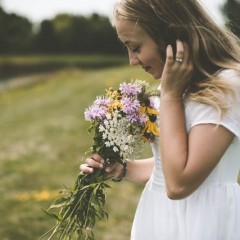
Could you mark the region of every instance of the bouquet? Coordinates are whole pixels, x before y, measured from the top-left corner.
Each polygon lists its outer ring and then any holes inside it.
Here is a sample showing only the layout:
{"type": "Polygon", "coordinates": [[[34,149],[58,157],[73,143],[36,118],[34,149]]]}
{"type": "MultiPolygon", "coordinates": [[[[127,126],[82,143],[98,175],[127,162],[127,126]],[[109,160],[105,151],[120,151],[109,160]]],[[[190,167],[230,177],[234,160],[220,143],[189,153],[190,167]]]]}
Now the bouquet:
{"type": "MultiPolygon", "coordinates": [[[[107,90],[105,95],[97,97],[93,104],[85,112],[85,119],[90,122],[89,132],[94,132],[93,144],[89,151],[100,154],[105,160],[105,167],[112,163],[118,163],[126,167],[126,159],[134,159],[141,153],[144,141],[153,141],[158,134],[158,129],[155,123],[158,112],[154,108],[151,100],[151,96],[158,95],[158,91],[150,88],[147,82],[140,80],[136,80],[129,83],[125,82],[121,83],[117,91],[112,88],[107,90]]],[[[69,240],[73,239],[82,240],[94,240],[93,228],[96,222],[108,217],[107,213],[104,209],[106,194],[106,190],[109,186],[106,181],[110,178],[104,169],[97,169],[91,174],[80,173],[73,187],[67,188],[61,192],[63,195],[54,201],[48,210],[43,210],[50,216],[55,218],[57,222],[55,226],[43,235],[41,239],[49,234],[48,240],[55,238],[59,240],[69,240]],[[59,209],[58,213],[55,212],[59,209]]],[[[122,177],[111,179],[119,182],[122,177]]]]}

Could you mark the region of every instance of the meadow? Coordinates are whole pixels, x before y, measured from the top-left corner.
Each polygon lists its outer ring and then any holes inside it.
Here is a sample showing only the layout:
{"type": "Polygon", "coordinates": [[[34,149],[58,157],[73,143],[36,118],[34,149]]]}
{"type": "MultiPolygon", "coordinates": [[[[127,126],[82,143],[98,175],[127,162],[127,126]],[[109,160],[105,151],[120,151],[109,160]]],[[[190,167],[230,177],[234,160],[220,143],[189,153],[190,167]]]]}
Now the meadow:
{"type": "MultiPolygon", "coordinates": [[[[96,96],[104,94],[106,89],[112,86],[118,86],[120,82],[135,79],[145,79],[154,84],[154,80],[137,67],[131,68],[126,65],[105,68],[83,69],[72,66],[46,74],[41,74],[37,79],[34,75],[34,81],[24,81],[24,77],[20,78],[25,83],[0,91],[0,107],[1,111],[0,124],[0,175],[1,179],[0,190],[0,240],[36,240],[50,228],[54,225],[55,221],[47,216],[42,209],[47,209],[55,198],[59,196],[59,191],[66,186],[72,186],[79,172],[79,165],[84,160],[83,155],[92,144],[92,135],[88,134],[87,130],[89,123],[84,120],[84,110],[94,101],[96,96]]],[[[107,192],[106,210],[109,214],[109,219],[98,223],[94,229],[96,240],[129,240],[131,225],[138,200],[143,186],[126,183],[114,183],[110,181],[111,188],[107,192]]],[[[147,157],[150,153],[148,145],[146,145],[146,150],[143,157],[147,157]]],[[[13,61],[21,61],[20,56],[13,61]]],[[[43,58],[39,61],[44,62],[47,58],[43,58]]],[[[31,61],[29,59],[23,58],[23,61],[31,61]]],[[[102,60],[96,58],[95,63],[102,60]]]]}
{"type": "MultiPolygon", "coordinates": [[[[121,66],[101,69],[83,70],[73,67],[53,72],[33,82],[29,82],[21,87],[6,89],[0,92],[0,107],[1,111],[0,124],[0,174],[1,178],[0,191],[0,240],[36,240],[56,223],[41,210],[47,209],[52,201],[59,195],[59,191],[65,186],[72,186],[79,172],[79,165],[83,161],[82,157],[91,145],[93,137],[87,133],[88,124],[84,119],[84,110],[92,103],[96,96],[104,94],[107,87],[117,86],[119,82],[139,78],[154,81],[140,69],[127,66],[121,66]]],[[[129,239],[131,224],[136,206],[143,186],[126,183],[110,183],[111,187],[107,192],[107,198],[106,209],[109,214],[109,219],[98,223],[95,229],[96,240],[124,240],[129,239]]],[[[146,157],[149,153],[147,147],[146,157]]]]}

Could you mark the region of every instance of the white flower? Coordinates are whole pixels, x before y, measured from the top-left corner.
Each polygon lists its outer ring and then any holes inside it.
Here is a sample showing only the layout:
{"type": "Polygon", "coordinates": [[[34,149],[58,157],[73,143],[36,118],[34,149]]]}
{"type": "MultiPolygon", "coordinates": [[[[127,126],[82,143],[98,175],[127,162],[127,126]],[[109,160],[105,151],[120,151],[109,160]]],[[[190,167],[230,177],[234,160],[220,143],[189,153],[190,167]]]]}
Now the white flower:
{"type": "Polygon", "coordinates": [[[117,147],[115,146],[114,145],[113,150],[114,152],[118,152],[119,151],[117,147]]]}
{"type": "Polygon", "coordinates": [[[106,115],[106,119],[110,120],[112,117],[110,113],[107,113],[106,115]]]}
{"type": "Polygon", "coordinates": [[[104,132],[105,129],[103,125],[100,125],[99,128],[99,132],[104,132]]]}

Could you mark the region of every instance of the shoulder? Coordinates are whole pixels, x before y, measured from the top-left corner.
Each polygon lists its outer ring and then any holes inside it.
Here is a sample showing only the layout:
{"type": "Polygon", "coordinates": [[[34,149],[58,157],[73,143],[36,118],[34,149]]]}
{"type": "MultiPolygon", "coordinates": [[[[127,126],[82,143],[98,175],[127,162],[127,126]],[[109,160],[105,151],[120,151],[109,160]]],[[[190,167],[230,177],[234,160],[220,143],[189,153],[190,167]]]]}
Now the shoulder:
{"type": "Polygon", "coordinates": [[[235,91],[237,89],[240,90],[240,71],[237,71],[233,69],[225,69],[220,71],[216,74],[216,75],[223,79],[233,86],[235,91]],[[235,86],[237,88],[235,89],[235,86]]]}
{"type": "Polygon", "coordinates": [[[223,126],[233,132],[236,136],[240,137],[240,72],[230,69],[225,69],[218,72],[218,76],[223,80],[228,82],[233,90],[234,96],[228,96],[226,93],[225,101],[229,102],[228,107],[225,113],[221,116],[218,111],[215,107],[209,104],[199,102],[188,99],[186,99],[184,103],[185,107],[186,126],[188,131],[193,127],[200,124],[205,124],[209,123],[223,126]]]}
{"type": "Polygon", "coordinates": [[[212,106],[208,104],[201,103],[194,101],[189,100],[185,102],[185,108],[186,128],[189,133],[190,129],[197,125],[204,124],[212,124],[219,125],[223,126],[232,132],[237,136],[240,138],[240,99],[239,102],[231,106],[224,115],[225,116],[221,117],[216,109],[212,106]]]}
{"type": "Polygon", "coordinates": [[[234,80],[238,80],[236,79],[240,80],[240,72],[237,71],[233,69],[223,69],[219,71],[218,70],[217,75],[224,77],[225,78],[226,78],[234,80]]]}
{"type": "Polygon", "coordinates": [[[240,125],[240,81],[240,73],[235,70],[229,69],[224,69],[215,74],[220,77],[219,81],[220,79],[230,84],[232,90],[230,95],[229,91],[221,97],[223,97],[227,107],[226,113],[221,117],[221,115],[215,107],[209,104],[203,103],[188,99],[185,100],[185,109],[186,119],[191,128],[194,125],[206,122],[207,123],[214,123],[218,124],[224,121],[234,122],[238,125],[240,125]]]}

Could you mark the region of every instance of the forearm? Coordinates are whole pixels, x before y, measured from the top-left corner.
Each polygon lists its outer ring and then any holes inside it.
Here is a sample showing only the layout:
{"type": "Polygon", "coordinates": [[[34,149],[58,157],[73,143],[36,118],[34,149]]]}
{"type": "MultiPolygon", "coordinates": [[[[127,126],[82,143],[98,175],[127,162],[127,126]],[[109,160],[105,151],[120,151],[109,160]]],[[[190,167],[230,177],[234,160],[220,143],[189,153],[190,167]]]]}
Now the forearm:
{"type": "Polygon", "coordinates": [[[124,179],[127,181],[141,184],[145,184],[147,182],[151,175],[154,165],[153,157],[148,159],[138,160],[128,160],[127,163],[127,171],[126,175],[124,179]]]}
{"type": "Polygon", "coordinates": [[[185,116],[183,103],[182,99],[177,97],[170,94],[163,94],[161,97],[161,107],[160,111],[161,115],[160,124],[160,142],[161,154],[163,169],[167,185],[171,188],[177,184],[181,185],[182,177],[185,168],[187,164],[188,152],[188,139],[185,124],[185,116]]]}

